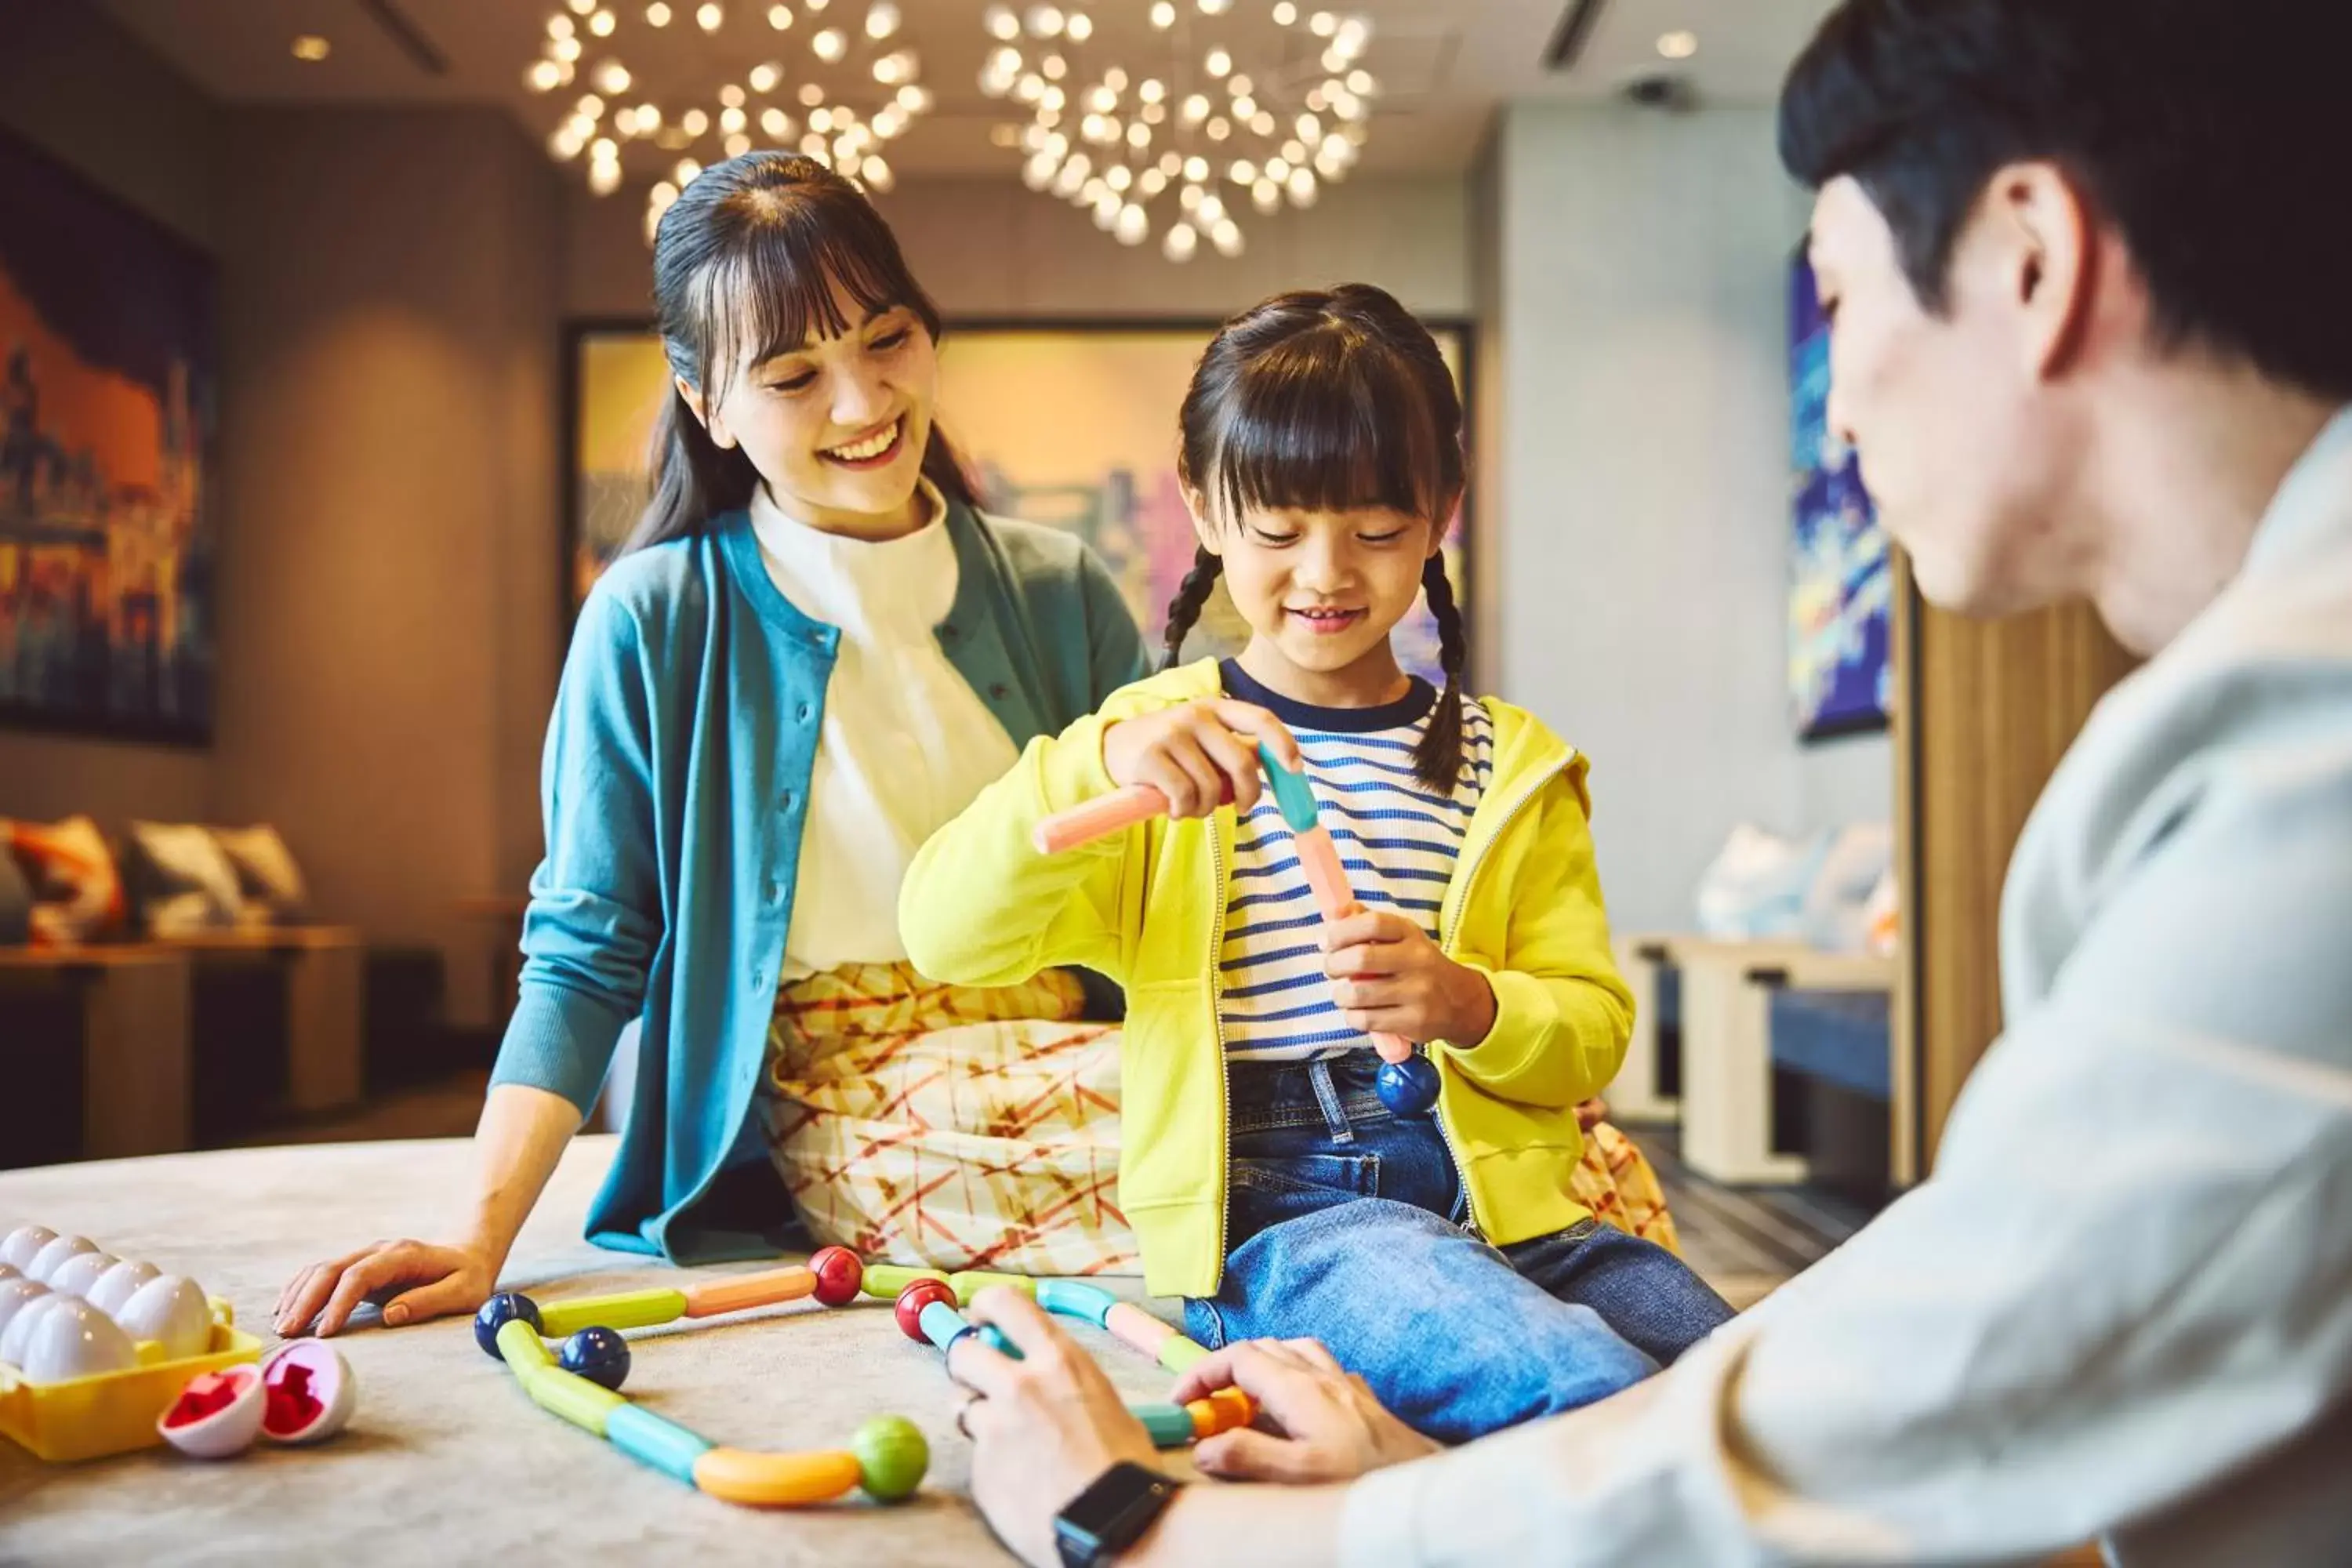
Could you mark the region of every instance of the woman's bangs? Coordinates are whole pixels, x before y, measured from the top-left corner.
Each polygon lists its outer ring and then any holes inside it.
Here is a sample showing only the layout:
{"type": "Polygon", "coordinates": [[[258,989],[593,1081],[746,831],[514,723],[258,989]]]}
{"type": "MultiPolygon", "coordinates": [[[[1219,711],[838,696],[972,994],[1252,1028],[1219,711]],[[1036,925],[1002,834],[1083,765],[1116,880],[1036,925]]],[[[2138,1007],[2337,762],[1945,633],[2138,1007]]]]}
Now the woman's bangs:
{"type": "Polygon", "coordinates": [[[812,338],[837,338],[851,330],[854,321],[842,310],[843,296],[866,318],[903,306],[916,306],[921,297],[910,276],[842,231],[845,227],[804,205],[789,207],[776,221],[755,227],[745,245],[705,270],[698,314],[704,326],[704,385],[714,374],[722,383],[740,369],[806,350],[812,338]]]}

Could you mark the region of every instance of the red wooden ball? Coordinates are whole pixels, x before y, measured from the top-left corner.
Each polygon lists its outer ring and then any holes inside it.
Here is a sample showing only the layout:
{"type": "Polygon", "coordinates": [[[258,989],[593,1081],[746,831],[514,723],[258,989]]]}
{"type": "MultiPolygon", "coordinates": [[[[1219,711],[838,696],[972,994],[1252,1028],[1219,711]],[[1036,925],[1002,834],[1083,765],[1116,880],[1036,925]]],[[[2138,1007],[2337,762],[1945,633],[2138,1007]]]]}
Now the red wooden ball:
{"type": "Polygon", "coordinates": [[[857,1297],[862,1283],[863,1265],[857,1255],[845,1247],[834,1246],[822,1248],[810,1258],[808,1266],[816,1276],[815,1299],[830,1308],[848,1304],[857,1297]]]}
{"type": "Polygon", "coordinates": [[[919,1279],[909,1282],[897,1297],[894,1310],[898,1325],[908,1338],[921,1344],[929,1342],[921,1329],[919,1320],[924,1308],[935,1300],[954,1306],[956,1299],[954,1290],[944,1279],[919,1279]]]}

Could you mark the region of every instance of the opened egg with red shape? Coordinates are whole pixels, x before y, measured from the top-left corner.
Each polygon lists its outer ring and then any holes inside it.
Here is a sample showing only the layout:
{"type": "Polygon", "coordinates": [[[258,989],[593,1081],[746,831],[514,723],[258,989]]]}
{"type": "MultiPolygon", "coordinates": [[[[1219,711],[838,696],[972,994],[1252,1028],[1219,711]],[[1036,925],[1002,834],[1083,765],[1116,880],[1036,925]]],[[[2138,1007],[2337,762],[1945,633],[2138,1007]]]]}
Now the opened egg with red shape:
{"type": "Polygon", "coordinates": [[[250,1446],[261,1430],[266,1403],[260,1370],[247,1363],[194,1376],[157,1423],[158,1430],[166,1441],[182,1452],[199,1458],[224,1458],[238,1454],[250,1446]]]}
{"type": "Polygon", "coordinates": [[[344,1428],[356,1405],[356,1380],[347,1363],[333,1347],[318,1339],[291,1340],[270,1353],[261,1363],[261,1378],[266,1389],[262,1431],[273,1440],[292,1445],[322,1441],[344,1428]]]}

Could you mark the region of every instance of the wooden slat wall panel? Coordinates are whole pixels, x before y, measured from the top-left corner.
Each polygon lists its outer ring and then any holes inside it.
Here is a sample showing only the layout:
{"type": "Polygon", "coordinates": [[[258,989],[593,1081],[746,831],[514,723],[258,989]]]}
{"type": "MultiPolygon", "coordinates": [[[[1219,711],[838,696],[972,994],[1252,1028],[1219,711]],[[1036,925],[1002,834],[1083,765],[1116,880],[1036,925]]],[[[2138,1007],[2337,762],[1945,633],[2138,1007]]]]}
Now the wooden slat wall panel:
{"type": "Polygon", "coordinates": [[[1910,1070],[1910,1127],[1896,1128],[1897,1170],[1910,1150],[1916,1173],[1934,1150],[1960,1085],[2000,1030],[1998,928],[2000,894],[2011,856],[2031,809],[2100,698],[2136,667],[2134,658],[2111,638],[2088,605],[2071,605],[1996,622],[1969,621],[1920,603],[1905,563],[1900,572],[1897,657],[1904,661],[1896,735],[1898,853],[1901,857],[1906,985],[1898,994],[1898,1068],[1910,1070]]]}

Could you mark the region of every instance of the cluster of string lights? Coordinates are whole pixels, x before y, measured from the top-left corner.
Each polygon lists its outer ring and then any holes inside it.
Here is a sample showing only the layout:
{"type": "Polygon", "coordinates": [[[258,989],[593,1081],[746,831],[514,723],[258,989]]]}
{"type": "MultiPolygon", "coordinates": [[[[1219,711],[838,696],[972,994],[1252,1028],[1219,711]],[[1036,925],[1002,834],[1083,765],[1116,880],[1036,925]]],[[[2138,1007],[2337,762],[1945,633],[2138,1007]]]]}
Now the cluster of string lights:
{"type": "Polygon", "coordinates": [[[1344,179],[1365,142],[1377,81],[1359,64],[1372,33],[1365,17],[1303,8],[1289,0],[1271,5],[1269,19],[1278,33],[1300,39],[1281,60],[1244,60],[1236,47],[1236,0],[1154,0],[1149,12],[1150,58],[1114,62],[1088,11],[1046,4],[987,6],[982,21],[992,43],[978,81],[987,96],[1025,108],[1029,118],[1003,136],[1023,154],[1022,176],[1030,188],[1090,210],[1096,226],[1127,246],[1142,245],[1156,232],[1170,260],[1189,260],[1204,242],[1223,256],[1238,255],[1246,242],[1239,214],[1244,204],[1262,216],[1314,204],[1320,185],[1344,179]]]}
{"type": "Polygon", "coordinates": [[[894,0],[812,0],[731,8],[717,2],[626,4],[614,0],[566,0],[566,8],[549,16],[541,57],[525,72],[526,84],[541,95],[584,88],[547,142],[551,156],[563,163],[586,159],[586,183],[592,193],[609,196],[625,183],[625,161],[656,172],[647,193],[645,224],[649,240],[662,213],[709,161],[739,155],[756,144],[797,148],[866,187],[887,191],[895,178],[885,148],[934,105],[933,94],[920,80],[920,58],[903,41],[901,11],[894,0]],[[673,28],[697,30],[740,58],[772,56],[708,92],[709,101],[663,101],[646,92],[622,57],[625,30],[673,28]],[[759,43],[744,45],[755,29],[764,29],[759,43]]]}

